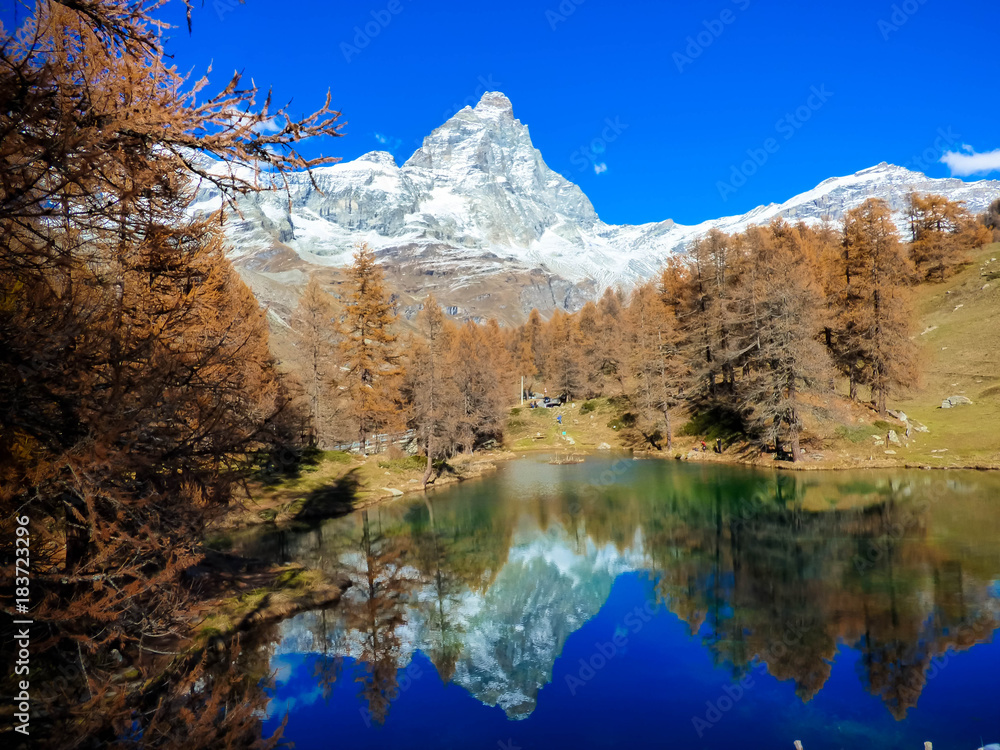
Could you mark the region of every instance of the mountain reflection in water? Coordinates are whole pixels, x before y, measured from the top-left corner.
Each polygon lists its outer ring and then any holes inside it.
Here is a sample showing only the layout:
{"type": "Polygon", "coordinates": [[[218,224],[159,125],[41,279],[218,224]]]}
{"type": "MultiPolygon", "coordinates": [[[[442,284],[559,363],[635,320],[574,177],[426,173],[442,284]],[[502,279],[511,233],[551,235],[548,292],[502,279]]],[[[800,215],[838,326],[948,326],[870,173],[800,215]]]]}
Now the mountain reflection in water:
{"type": "Polygon", "coordinates": [[[510,463],[489,479],[372,509],[300,530],[253,530],[233,541],[240,552],[348,574],[354,584],[338,607],[303,614],[281,624],[270,646],[275,677],[266,723],[274,727],[288,714],[285,736],[301,748],[325,745],[332,730],[345,746],[495,747],[514,737],[520,747],[607,746],[673,738],[685,746],[784,745],[809,736],[808,748],[936,741],[971,748],[1000,735],[997,680],[1000,652],[991,642],[1000,622],[1000,477],[985,474],[920,472],[774,474],[734,468],[595,457],[583,465],[553,466],[532,458],[510,463]],[[937,688],[926,711],[915,706],[932,683],[937,688]]]}

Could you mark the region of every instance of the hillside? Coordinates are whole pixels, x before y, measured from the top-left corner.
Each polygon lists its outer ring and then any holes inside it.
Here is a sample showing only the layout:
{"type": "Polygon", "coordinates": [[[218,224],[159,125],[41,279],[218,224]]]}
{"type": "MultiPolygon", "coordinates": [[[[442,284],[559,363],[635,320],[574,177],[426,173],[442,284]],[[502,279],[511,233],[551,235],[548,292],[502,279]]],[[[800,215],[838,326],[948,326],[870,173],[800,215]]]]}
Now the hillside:
{"type": "MultiPolygon", "coordinates": [[[[853,404],[846,399],[846,383],[839,383],[838,394],[814,394],[806,399],[804,444],[809,454],[803,468],[885,467],[903,465],[937,467],[1000,467],[1000,331],[1000,242],[982,249],[967,268],[945,282],[916,287],[914,337],[920,348],[920,377],[918,385],[890,399],[890,409],[928,428],[928,432],[914,431],[907,440],[904,423],[892,417],[882,418],[865,403],[853,404]],[[973,403],[943,409],[943,400],[962,395],[973,403]],[[902,445],[884,445],[888,430],[895,430],[902,445]]],[[[693,460],[726,462],[736,460],[771,465],[774,456],[761,455],[738,435],[704,419],[685,425],[686,414],[675,414],[678,427],[673,451],[660,453],[643,442],[641,434],[618,428],[622,409],[603,398],[590,402],[586,410],[580,402],[557,409],[513,409],[508,425],[507,444],[512,451],[540,450],[563,454],[592,451],[603,445],[618,450],[627,447],[664,457],[683,456],[693,460]],[[697,450],[703,438],[713,447],[718,436],[727,444],[723,455],[697,450]],[[564,418],[560,426],[554,420],[558,413],[564,418]]]]}
{"type": "Polygon", "coordinates": [[[910,460],[937,466],[1000,465],[1000,247],[1000,243],[985,247],[970,266],[942,284],[927,284],[918,288],[916,306],[919,319],[916,329],[923,357],[921,386],[896,401],[896,407],[929,427],[930,433],[916,445],[901,450],[900,454],[910,460]],[[963,395],[972,400],[972,404],[949,409],[941,409],[942,400],[954,395],[963,395]],[[931,450],[947,450],[941,454],[931,450]]]}

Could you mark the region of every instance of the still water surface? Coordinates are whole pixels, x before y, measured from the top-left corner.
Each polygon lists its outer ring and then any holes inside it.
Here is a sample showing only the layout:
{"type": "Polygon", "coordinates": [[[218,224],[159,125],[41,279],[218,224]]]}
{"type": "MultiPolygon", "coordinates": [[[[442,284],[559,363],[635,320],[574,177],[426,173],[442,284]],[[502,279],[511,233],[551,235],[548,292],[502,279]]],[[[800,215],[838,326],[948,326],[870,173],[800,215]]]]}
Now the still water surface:
{"type": "Polygon", "coordinates": [[[313,748],[788,748],[799,738],[808,750],[844,748],[921,748],[930,739],[937,749],[971,750],[1000,739],[1000,476],[974,473],[894,472],[787,474],[610,456],[568,466],[550,465],[540,456],[508,463],[494,476],[293,531],[252,532],[235,542],[242,552],[344,573],[355,583],[338,606],[288,619],[272,636],[265,732],[270,734],[288,716],[283,736],[301,750],[313,748]]]}

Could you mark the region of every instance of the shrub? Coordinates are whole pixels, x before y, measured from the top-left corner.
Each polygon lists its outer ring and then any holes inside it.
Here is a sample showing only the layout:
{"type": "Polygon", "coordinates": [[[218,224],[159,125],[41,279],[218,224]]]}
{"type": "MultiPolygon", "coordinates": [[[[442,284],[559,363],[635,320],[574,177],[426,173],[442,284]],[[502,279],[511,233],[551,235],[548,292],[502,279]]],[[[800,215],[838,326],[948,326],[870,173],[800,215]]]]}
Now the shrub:
{"type": "Polygon", "coordinates": [[[608,422],[608,427],[614,429],[629,429],[635,427],[637,420],[637,416],[633,413],[627,412],[618,417],[617,417],[608,422]]]}
{"type": "Polygon", "coordinates": [[[377,465],[381,468],[400,473],[408,471],[419,470],[424,468],[426,464],[426,459],[418,455],[412,455],[403,458],[380,460],[377,465]]]}
{"type": "Polygon", "coordinates": [[[836,428],[835,435],[839,438],[855,444],[859,444],[868,441],[872,433],[872,428],[865,426],[853,427],[845,425],[841,425],[836,428]]]}
{"type": "Polygon", "coordinates": [[[692,437],[700,437],[713,441],[719,439],[728,444],[746,436],[746,429],[741,415],[737,411],[724,406],[714,406],[692,416],[691,420],[683,425],[678,431],[680,435],[692,437]]]}
{"type": "Polygon", "coordinates": [[[349,464],[354,460],[351,453],[344,451],[335,450],[331,451],[323,451],[323,460],[327,462],[342,464],[349,464]]]}
{"type": "Polygon", "coordinates": [[[582,415],[590,413],[596,410],[599,404],[599,401],[595,399],[591,400],[585,401],[581,407],[580,413],[582,415]]]}

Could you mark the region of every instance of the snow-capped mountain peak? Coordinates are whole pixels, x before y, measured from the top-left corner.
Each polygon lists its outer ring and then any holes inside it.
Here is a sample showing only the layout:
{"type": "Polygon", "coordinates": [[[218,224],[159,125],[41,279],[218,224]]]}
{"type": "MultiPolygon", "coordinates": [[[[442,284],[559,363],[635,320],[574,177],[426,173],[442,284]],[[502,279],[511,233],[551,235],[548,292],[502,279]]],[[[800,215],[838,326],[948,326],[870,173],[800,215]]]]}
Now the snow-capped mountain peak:
{"type": "MultiPolygon", "coordinates": [[[[465,107],[428,135],[418,150],[400,167],[390,153],[375,151],[351,161],[313,170],[314,185],[306,174],[290,175],[291,209],[283,192],[256,194],[239,202],[243,220],[230,219],[228,230],[234,256],[244,268],[254,268],[275,255],[289,257],[288,249],[308,264],[340,266],[349,262],[354,244],[364,240],[375,248],[398,289],[406,288],[416,301],[430,290],[461,317],[478,318],[492,315],[515,323],[534,307],[576,309],[609,286],[626,286],[655,274],[667,258],[713,227],[731,233],[781,217],[791,221],[837,221],[848,210],[873,197],[884,199],[901,218],[909,192],[935,192],[966,203],[973,212],[983,211],[1000,193],[1000,182],[937,179],[885,162],[846,176],[831,178],[787,201],[758,207],[746,213],[684,227],[669,220],[636,226],[618,226],[602,223],[582,189],[548,167],[531,140],[528,127],[515,117],[512,102],[501,92],[486,92],[475,107],[465,107]]],[[[218,205],[218,196],[207,189],[198,198],[193,210],[210,210],[218,205]]]]}

